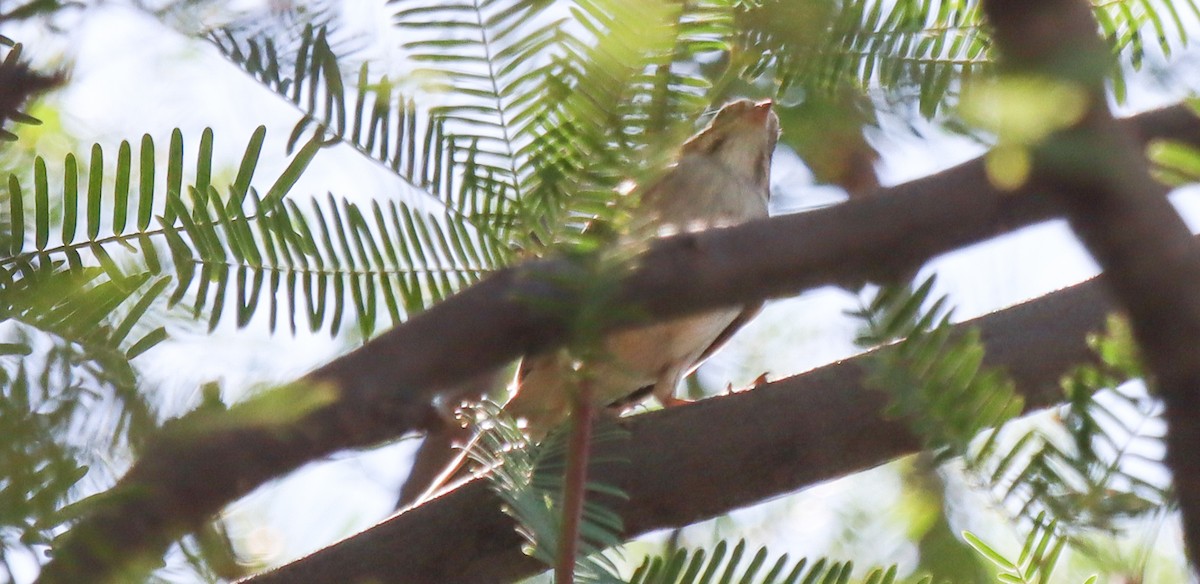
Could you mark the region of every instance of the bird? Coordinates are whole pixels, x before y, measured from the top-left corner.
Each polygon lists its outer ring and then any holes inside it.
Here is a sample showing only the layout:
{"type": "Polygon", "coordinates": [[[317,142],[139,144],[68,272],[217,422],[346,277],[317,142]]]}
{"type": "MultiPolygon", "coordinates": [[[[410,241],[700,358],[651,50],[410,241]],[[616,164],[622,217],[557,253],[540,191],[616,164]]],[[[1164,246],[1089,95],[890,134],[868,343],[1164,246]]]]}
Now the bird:
{"type": "MultiPolygon", "coordinates": [[[[642,193],[633,222],[623,239],[633,243],[652,237],[730,226],[768,216],[770,163],[779,134],[779,122],[771,101],[736,100],[722,107],[707,126],[681,146],[678,161],[642,193]]],[[[603,341],[602,360],[587,365],[596,407],[625,406],[650,395],[667,407],[683,402],[673,396],[678,383],[728,340],[760,308],[762,304],[715,310],[609,334],[603,341]]],[[[513,419],[524,420],[527,435],[536,440],[567,417],[572,402],[570,392],[565,389],[574,377],[570,356],[558,351],[535,355],[523,360],[517,374],[515,395],[503,408],[513,419]]]]}
{"type": "MultiPolygon", "coordinates": [[[[704,128],[681,145],[677,159],[659,178],[632,192],[640,197],[628,229],[616,244],[634,245],[656,237],[735,225],[768,216],[771,158],[780,135],[780,124],[771,100],[755,101],[740,99],[724,105],[704,128]]],[[[593,406],[624,410],[653,395],[665,408],[685,402],[674,396],[675,387],[760,310],[760,304],[728,307],[610,333],[600,342],[605,358],[582,364],[592,385],[593,406]]],[[[577,364],[561,350],[527,356],[521,362],[514,383],[515,394],[502,408],[508,416],[522,421],[527,435],[534,443],[567,417],[572,407],[571,385],[577,364]]],[[[400,507],[422,501],[452,475],[462,459],[448,452],[457,430],[449,428],[444,433],[429,436],[418,452],[414,468],[401,492],[400,507]],[[433,477],[430,471],[449,467],[433,477]]]]}

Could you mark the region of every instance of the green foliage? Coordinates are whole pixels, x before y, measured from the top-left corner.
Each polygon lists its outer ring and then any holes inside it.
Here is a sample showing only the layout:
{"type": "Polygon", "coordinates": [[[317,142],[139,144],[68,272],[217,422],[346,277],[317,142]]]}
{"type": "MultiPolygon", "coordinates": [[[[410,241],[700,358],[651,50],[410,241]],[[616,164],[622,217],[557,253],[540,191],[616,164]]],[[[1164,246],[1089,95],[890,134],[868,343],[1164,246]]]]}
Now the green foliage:
{"type": "MultiPolygon", "coordinates": [[[[21,550],[36,554],[56,536],[58,526],[72,517],[62,506],[98,482],[105,485],[113,479],[109,450],[137,448],[155,424],[152,408],[134,388],[134,372],[125,355],[102,334],[69,338],[48,336],[6,314],[6,339],[0,364],[0,450],[4,478],[0,482],[0,565],[8,566],[8,556],[21,550]]],[[[79,281],[68,281],[65,274],[55,277],[59,292],[70,292],[79,281]]]]}
{"type": "MultiPolygon", "coordinates": [[[[240,37],[232,30],[217,31],[211,37],[223,54],[268,88],[292,102],[304,115],[293,129],[289,149],[308,132],[341,142],[376,160],[415,187],[437,198],[444,208],[445,225],[431,229],[437,238],[455,240],[455,247],[488,265],[475,270],[491,269],[508,261],[508,248],[491,225],[504,223],[503,206],[507,186],[490,175],[494,170],[481,161],[479,148],[473,140],[445,133],[446,115],[437,110],[420,115],[411,97],[403,97],[388,77],[372,78],[369,64],[359,66],[358,81],[349,93],[337,56],[326,38],[326,31],[308,26],[302,33],[294,53],[282,54],[270,38],[240,37]],[[284,64],[294,64],[290,73],[284,64]]],[[[429,237],[414,237],[406,243],[407,252],[427,262],[441,252],[429,237]]],[[[441,286],[432,289],[439,298],[451,291],[441,286]]]]}
{"type": "Polygon", "coordinates": [[[1113,316],[1105,334],[1089,339],[1099,363],[1081,365],[1063,379],[1065,403],[1059,408],[1057,427],[1027,431],[1007,446],[1005,455],[980,460],[980,467],[991,469],[989,483],[1002,489],[1004,502],[1017,505],[1019,517],[1049,516],[1076,543],[1087,531],[1116,532],[1121,521],[1156,512],[1170,504],[1167,489],[1126,468],[1126,459],[1146,460],[1145,451],[1162,451],[1161,437],[1147,432],[1162,408],[1154,397],[1141,393],[1127,381],[1141,377],[1142,370],[1126,323],[1113,316]]]}
{"type": "Polygon", "coordinates": [[[1178,142],[1162,141],[1151,144],[1148,150],[1148,156],[1155,165],[1152,170],[1156,178],[1165,183],[1175,186],[1180,186],[1195,182],[1200,176],[1200,150],[1178,142]]]}
{"type": "Polygon", "coordinates": [[[921,115],[931,117],[956,96],[961,84],[990,66],[989,42],[980,22],[979,2],[957,0],[884,2],[876,0],[812,3],[806,8],[797,8],[785,2],[751,1],[739,19],[746,62],[743,75],[756,80],[765,74],[773,78],[783,94],[795,87],[807,92],[839,93],[842,88],[881,89],[890,100],[917,101],[921,115]],[[799,36],[790,24],[796,22],[807,22],[799,36]]]}
{"type": "MultiPolygon", "coordinates": [[[[353,91],[348,93],[340,62],[327,40],[326,30],[308,25],[301,34],[294,53],[282,54],[271,38],[241,37],[230,28],[213,33],[211,38],[224,55],[271,90],[290,100],[304,114],[291,132],[289,149],[309,131],[347,144],[380,163],[413,186],[438,199],[443,206],[447,224],[444,230],[473,233],[468,242],[474,255],[502,262],[507,248],[492,226],[507,223],[503,205],[509,186],[491,176],[496,171],[480,158],[480,148],[473,138],[445,133],[446,115],[437,109],[420,115],[413,100],[400,94],[388,76],[373,78],[368,63],[361,64],[353,91]]],[[[416,246],[413,251],[422,255],[427,249],[416,246]]]]}
{"type": "Polygon", "coordinates": [[[74,486],[89,470],[79,462],[79,450],[61,440],[79,407],[75,395],[57,396],[69,399],[49,401],[25,366],[17,366],[15,371],[0,368],[0,429],[6,438],[0,444],[0,460],[5,461],[5,480],[0,483],[0,560],[18,548],[47,544],[51,539],[49,519],[55,514],[74,486]]]}
{"type": "MultiPolygon", "coordinates": [[[[1042,513],[1034,520],[1034,527],[1027,536],[1017,560],[1013,561],[987,544],[977,536],[969,532],[964,533],[964,537],[970,545],[999,569],[997,581],[1004,584],[1043,584],[1051,581],[1052,572],[1061,554],[1066,547],[1067,541],[1057,536],[1056,522],[1048,519],[1042,513]]],[[[1094,576],[1087,580],[1089,584],[1095,580],[1094,576]]]]}
{"type": "MultiPolygon", "coordinates": [[[[786,553],[768,564],[769,551],[761,547],[746,564],[746,541],[739,541],[730,551],[728,543],[721,541],[711,550],[676,550],[667,557],[646,557],[629,580],[622,579],[611,555],[620,551],[600,552],[620,545],[622,528],[621,517],[608,507],[627,496],[617,488],[589,481],[581,529],[580,556],[577,561],[575,574],[577,582],[649,584],[675,584],[721,582],[762,582],[767,584],[812,583],[849,583],[853,567],[851,562],[831,562],[821,559],[811,563],[806,559],[791,563],[786,553]]],[[[504,510],[518,523],[518,530],[527,541],[526,553],[550,566],[554,565],[560,533],[564,465],[566,457],[566,428],[560,427],[539,444],[532,444],[517,423],[506,417],[498,404],[485,403],[465,412],[481,430],[468,449],[468,455],[479,464],[505,505],[504,510]]],[[[896,578],[895,566],[884,571],[876,569],[857,582],[868,584],[892,584],[896,578]]],[[[593,444],[627,439],[620,427],[607,425],[593,436],[593,444]]]]}
{"type": "MultiPolygon", "coordinates": [[[[564,13],[545,0],[427,5],[397,0],[396,22],[414,38],[405,45],[424,68],[414,73],[443,84],[455,96],[423,113],[386,77],[373,78],[365,62],[351,84],[322,24],[334,22],[316,10],[296,41],[282,48],[260,30],[248,38],[240,29],[219,30],[210,37],[230,59],[304,112],[289,141],[300,150],[258,205],[249,185],[264,140],[260,131],[248,145],[238,177],[224,201],[209,191],[212,134],[202,136],[193,185],[182,185],[182,136],[174,135],[168,155],[166,193],[154,184],[154,144],[143,139],[139,154],[136,230],[129,232],[132,147],[121,144],[111,198],[101,192],[107,179],[101,150],[93,147],[85,190],[79,187],[77,158],[67,157],[61,196],[50,197],[44,161],[35,166],[34,202],[29,204],[18,180],[9,180],[11,233],[6,264],[41,255],[64,254],[73,266],[86,264],[76,256],[85,247],[111,273],[114,265],[107,244],[138,249],[150,274],[160,270],[151,240],[168,240],[177,279],[172,305],[198,274],[193,314],[207,312],[210,328],[220,323],[230,282],[239,289],[238,324],[245,325],[262,301],[270,302],[271,327],[282,313],[297,331],[296,314],[306,307],[309,328],[338,330],[351,303],[360,333],[368,335],[375,329],[380,296],[393,323],[512,259],[511,250],[576,239],[585,222],[613,212],[611,191],[625,170],[652,169],[662,162],[654,156],[687,132],[682,121],[694,119],[735,76],[772,82],[779,94],[800,83],[809,89],[845,87],[919,88],[921,110],[930,116],[983,61],[987,43],[974,2],[816,4],[801,12],[777,2],[623,3],[580,2],[564,13]],[[305,214],[293,203],[277,205],[317,151],[330,139],[346,142],[437,199],[441,211],[428,212],[402,203],[373,204],[369,211],[332,197],[309,206],[314,224],[304,229],[305,214]],[[25,213],[34,217],[34,251],[27,251],[25,213]],[[780,22],[804,22],[812,25],[784,31],[780,22]],[[723,54],[733,60],[709,65],[710,56],[723,54]],[[50,225],[57,204],[62,204],[62,221],[50,225]],[[150,225],[157,210],[167,224],[150,225]],[[54,231],[62,245],[47,247],[54,231]],[[642,27],[618,25],[635,19],[642,27]]],[[[1179,10],[1170,2],[1105,2],[1096,9],[1134,65],[1142,63],[1146,31],[1154,31],[1161,52],[1188,38],[1179,10]]]]}
{"type": "MultiPolygon", "coordinates": [[[[1194,183],[1200,180],[1200,149],[1175,141],[1162,140],[1151,143],[1147,149],[1147,155],[1153,164],[1152,172],[1158,180],[1173,186],[1178,186],[1194,183]]],[[[1200,100],[1192,99],[1187,102],[1194,115],[1200,115],[1200,100]]]]}
{"type": "MultiPolygon", "coordinates": [[[[315,230],[320,228],[327,262],[337,271],[341,262],[347,263],[347,274],[333,273],[335,331],[343,313],[344,278],[349,279],[361,334],[367,337],[374,328],[376,296],[381,294],[394,324],[408,313],[425,307],[509,261],[509,247],[495,226],[506,223],[502,202],[508,187],[487,175],[492,171],[480,162],[477,145],[445,133],[445,115],[435,111],[419,119],[414,101],[399,94],[386,76],[372,80],[367,63],[361,65],[353,94],[347,92],[338,60],[326,38],[326,30],[305,27],[294,53],[282,55],[269,38],[240,38],[230,29],[213,34],[212,39],[226,56],[272,90],[285,97],[304,112],[289,138],[289,148],[308,131],[319,136],[349,144],[365,156],[371,157],[415,187],[437,198],[439,211],[425,213],[406,204],[372,202],[370,214],[375,220],[374,233],[356,205],[342,201],[342,214],[331,198],[324,211],[314,202],[315,230]],[[281,63],[295,63],[289,75],[281,63]],[[336,248],[330,240],[330,232],[338,240],[336,248]]],[[[324,292],[327,282],[323,276],[318,283],[317,300],[309,302],[310,323],[318,327],[325,309],[324,292]]],[[[291,220],[298,221],[299,213],[290,213],[291,220]]],[[[295,274],[289,271],[286,276],[294,281],[295,274]]]]}
{"type": "Polygon", "coordinates": [[[42,17],[51,16],[64,9],[77,7],[76,3],[59,0],[19,0],[6,5],[3,12],[0,16],[0,23],[7,22],[14,22],[42,17]]]}
{"type": "MultiPolygon", "coordinates": [[[[308,24],[299,35],[298,42],[289,52],[283,52],[270,37],[246,36],[238,29],[221,29],[210,34],[210,39],[225,56],[266,88],[289,100],[303,115],[292,131],[288,144],[290,151],[309,130],[352,145],[362,153],[388,165],[416,186],[425,186],[431,180],[447,178],[440,174],[428,179],[434,151],[451,147],[442,140],[426,134],[423,152],[413,102],[393,94],[391,82],[386,77],[370,80],[369,64],[363,63],[359,69],[358,82],[353,95],[348,95],[342,67],[327,38],[327,30],[308,24]]],[[[435,131],[436,119],[430,119],[429,131],[435,131]]],[[[447,167],[439,166],[431,172],[441,172],[447,167]]]]}
{"type": "MultiPolygon", "coordinates": [[[[1094,13],[1109,44],[1124,63],[1136,70],[1143,68],[1147,55],[1146,46],[1155,47],[1163,56],[1168,57],[1176,50],[1187,44],[1191,25],[1187,21],[1189,17],[1200,17],[1200,5],[1194,0],[1127,0],[1113,1],[1093,0],[1094,13]]],[[[1118,102],[1124,102],[1127,96],[1126,80],[1121,71],[1115,70],[1112,79],[1112,89],[1118,102]]]]}
{"type": "MultiPolygon", "coordinates": [[[[158,297],[165,297],[169,308],[192,296],[191,314],[197,319],[206,313],[210,331],[225,318],[228,298],[236,294],[236,325],[245,327],[263,302],[268,303],[269,325],[273,331],[281,315],[295,333],[298,313],[307,317],[307,329],[339,331],[349,303],[364,338],[375,328],[380,297],[393,324],[475,279],[499,259],[495,249],[478,245],[479,238],[440,217],[403,203],[372,202],[368,209],[330,195],[324,200],[310,199],[307,212],[293,199],[283,200],[324,142],[316,137],[306,142],[261,198],[252,185],[266,130],[260,126],[244,149],[241,165],[224,198],[211,180],[213,135],[204,131],[192,170],[194,181],[184,189],[184,139],[178,130],[172,134],[166,160],[166,186],[156,178],[158,150],[149,135],[141,139],[135,175],[133,147],[122,141],[112,171],[106,168],[103,148],[93,146],[82,185],[78,160],[69,154],[64,162],[61,199],[52,198],[47,163],[39,157],[35,162],[32,194],[15,175],[9,177],[8,212],[13,232],[0,246],[8,251],[0,259],[0,274],[13,283],[32,287],[29,275],[43,273],[66,260],[67,269],[80,270],[93,262],[126,292],[135,281],[123,276],[130,259],[144,271],[137,284],[170,269],[171,278],[158,280],[133,308],[133,319],[119,328],[127,333],[158,297]],[[26,234],[27,218],[32,218],[32,233],[26,234]],[[161,260],[163,247],[172,261],[161,260]],[[168,284],[175,286],[167,298],[168,284]]],[[[85,331],[106,313],[92,312],[93,320],[70,320],[85,331]]],[[[19,293],[21,285],[0,291],[0,297],[19,293]]]]}
{"type": "MultiPolygon", "coordinates": [[[[461,254],[435,269],[462,270],[450,276],[417,274],[434,302],[477,274],[507,264],[516,248],[540,253],[559,242],[577,242],[585,223],[618,217],[623,207],[613,204],[612,190],[621,178],[653,172],[703,109],[718,101],[736,77],[770,86],[751,90],[783,95],[795,88],[841,96],[844,87],[880,88],[902,100],[915,89],[922,114],[932,116],[955,97],[963,82],[987,64],[988,42],[976,1],[825,3],[800,7],[784,2],[574,2],[563,5],[545,0],[440,3],[394,0],[396,26],[407,34],[405,46],[419,66],[404,83],[373,75],[365,61],[351,77],[327,37],[334,20],[318,10],[291,42],[278,42],[261,31],[230,27],[210,36],[225,55],[269,89],[290,100],[303,114],[288,142],[296,145],[308,131],[349,144],[437,200],[444,209],[437,222],[424,221],[429,237],[412,237],[404,248],[410,255],[444,260],[450,246],[461,254]],[[421,102],[439,104],[418,108],[413,96],[421,93],[421,102]]],[[[1162,51],[1188,39],[1173,6],[1148,1],[1104,3],[1096,9],[1122,31],[1115,51],[1144,47],[1143,34],[1156,22],[1162,51]],[[1163,28],[1163,10],[1175,26],[1163,28]]],[[[363,297],[358,315],[370,316],[369,298],[363,297]]],[[[388,303],[393,320],[404,312],[388,303]]],[[[412,284],[413,273],[399,279],[412,284]]]]}
{"type": "MultiPolygon", "coordinates": [[[[727,542],[719,542],[709,553],[702,549],[691,552],[678,550],[668,558],[662,557],[647,558],[630,579],[630,584],[651,584],[726,583],[730,582],[776,584],[814,584],[818,583],[843,584],[851,582],[852,562],[830,562],[823,558],[811,563],[805,557],[792,564],[785,553],[769,564],[769,552],[765,547],[759,549],[746,565],[742,565],[746,550],[746,542],[740,539],[730,552],[727,542]]],[[[852,581],[866,584],[891,584],[896,581],[896,566],[884,570],[874,569],[864,579],[852,581]]]]}
{"type": "MultiPolygon", "coordinates": [[[[527,542],[526,553],[551,567],[555,563],[561,530],[563,483],[566,455],[566,431],[561,427],[537,444],[532,444],[515,421],[505,416],[497,404],[485,403],[469,411],[480,431],[469,448],[468,455],[485,469],[495,490],[505,505],[504,510],[518,523],[518,530],[527,542]]],[[[589,481],[585,486],[586,496],[579,536],[579,553],[575,571],[578,582],[608,583],[621,582],[612,559],[601,552],[620,543],[622,519],[597,497],[603,497],[610,502],[626,498],[623,492],[611,486],[589,481]]],[[[592,436],[593,445],[624,439],[625,433],[614,427],[592,436]]]]}
{"type": "Polygon", "coordinates": [[[556,3],[539,1],[431,4],[397,0],[396,25],[416,38],[405,45],[423,67],[414,73],[452,89],[453,97],[441,110],[452,124],[447,131],[478,148],[479,163],[472,181],[483,184],[495,181],[504,186],[503,210],[513,223],[497,225],[505,239],[539,252],[556,241],[575,238],[585,222],[611,208],[612,190],[620,179],[661,166],[658,153],[687,134],[691,127],[680,127],[711,103],[703,95],[711,83],[701,76],[687,74],[682,67],[702,52],[724,49],[731,29],[730,9],[721,2],[571,2],[566,13],[546,10],[556,3]]]}
{"type": "MultiPolygon", "coordinates": [[[[1144,451],[1162,451],[1161,438],[1144,430],[1162,408],[1156,400],[1135,390],[1127,382],[1144,374],[1125,321],[1111,317],[1106,333],[1089,339],[1098,363],[1080,365],[1063,379],[1065,404],[1061,406],[1054,426],[1034,428],[1010,438],[1004,424],[1021,411],[1021,401],[1000,372],[980,370],[983,348],[975,331],[953,334],[944,297],[931,301],[932,276],[914,290],[899,286],[883,287],[869,305],[857,313],[866,326],[860,342],[878,347],[899,336],[898,341],[874,353],[870,383],[892,394],[892,413],[908,420],[913,429],[942,460],[960,456],[966,469],[1014,515],[1034,525],[1026,550],[1016,564],[1003,564],[1004,570],[1018,570],[1025,580],[1001,579],[1007,582],[1044,582],[1062,546],[1070,543],[1083,550],[1090,546],[1084,536],[1094,532],[1116,533],[1120,521],[1144,516],[1169,506],[1169,493],[1161,486],[1125,468],[1124,458],[1145,459],[1144,451]],[[1030,579],[1039,569],[1046,573],[1037,580],[1030,579]]],[[[996,563],[1000,557],[976,539],[967,540],[996,563]]]]}
{"type": "MultiPolygon", "coordinates": [[[[964,84],[991,69],[991,45],[978,0],[903,0],[892,2],[877,0],[848,0],[803,4],[766,0],[743,1],[737,19],[742,72],[749,79],[769,78],[783,94],[795,86],[806,92],[831,92],[836,95],[847,85],[864,90],[879,89],[890,103],[916,103],[921,116],[933,117],[955,102],[964,84]]],[[[1200,15],[1200,6],[1193,0],[1175,2],[1159,0],[1093,0],[1094,13],[1116,56],[1135,71],[1145,65],[1148,45],[1167,57],[1189,42],[1189,15],[1200,15]]],[[[1112,87],[1119,102],[1124,102],[1127,90],[1123,70],[1112,69],[1112,87]]]]}
{"type": "Polygon", "coordinates": [[[908,421],[940,459],[963,455],[982,432],[988,431],[980,451],[988,452],[995,443],[995,429],[1022,412],[1022,401],[1010,381],[998,372],[981,368],[984,350],[975,330],[957,336],[950,325],[952,311],[946,310],[946,297],[935,300],[926,309],[935,280],[931,276],[915,289],[899,286],[883,287],[869,304],[853,314],[864,322],[864,329],[857,341],[861,346],[876,347],[901,339],[872,356],[869,383],[889,392],[892,396],[891,413],[908,421]]]}

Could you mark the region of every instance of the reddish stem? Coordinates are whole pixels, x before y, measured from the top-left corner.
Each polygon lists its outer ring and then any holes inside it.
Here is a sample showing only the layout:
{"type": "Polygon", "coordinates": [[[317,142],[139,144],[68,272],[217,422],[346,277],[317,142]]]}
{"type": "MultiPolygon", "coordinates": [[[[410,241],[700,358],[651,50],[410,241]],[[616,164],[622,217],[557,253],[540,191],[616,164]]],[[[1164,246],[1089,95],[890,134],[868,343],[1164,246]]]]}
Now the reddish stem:
{"type": "Polygon", "coordinates": [[[558,559],[555,571],[555,584],[573,584],[575,563],[579,545],[579,534],[583,511],[591,435],[594,417],[594,407],[592,403],[592,388],[589,381],[585,380],[580,383],[572,413],[571,422],[572,426],[567,455],[563,492],[563,518],[558,549],[558,559]]]}

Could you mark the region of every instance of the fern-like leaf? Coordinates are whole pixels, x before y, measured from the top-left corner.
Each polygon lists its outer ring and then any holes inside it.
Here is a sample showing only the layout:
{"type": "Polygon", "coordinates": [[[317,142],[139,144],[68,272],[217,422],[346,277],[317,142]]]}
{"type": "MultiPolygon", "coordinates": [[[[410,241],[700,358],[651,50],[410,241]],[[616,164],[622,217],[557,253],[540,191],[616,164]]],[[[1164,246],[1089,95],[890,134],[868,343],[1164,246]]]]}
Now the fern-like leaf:
{"type": "Polygon", "coordinates": [[[1032,528],[1026,538],[1018,558],[1014,560],[990,546],[977,536],[969,532],[963,534],[968,544],[997,567],[999,571],[997,581],[1007,584],[1045,584],[1051,581],[1051,576],[1061,554],[1066,547],[1067,541],[1058,535],[1057,522],[1041,514],[1034,519],[1032,528]]]}
{"type": "MultiPolygon", "coordinates": [[[[1028,551],[1010,568],[1028,581],[1045,581],[1031,576],[1048,565],[1041,560],[1056,556],[1064,541],[1086,546],[1085,533],[1114,531],[1118,521],[1158,511],[1169,503],[1165,488],[1126,469],[1122,461],[1134,452],[1161,450],[1161,438],[1143,428],[1162,409],[1157,401],[1130,388],[1126,382],[1142,374],[1128,327],[1120,319],[1110,319],[1108,334],[1090,340],[1101,362],[1079,367],[1063,380],[1066,403],[1058,414],[1059,425],[1033,429],[1010,439],[1001,425],[1022,410],[1010,383],[997,372],[980,370],[982,348],[975,332],[952,336],[944,298],[931,301],[932,277],[914,290],[903,287],[886,287],[857,315],[867,323],[862,341],[875,347],[897,337],[903,339],[875,353],[872,382],[892,393],[894,411],[912,422],[912,426],[942,458],[961,455],[964,466],[1017,517],[1033,521],[1037,545],[1036,562],[1028,563],[1028,551]],[[1042,555],[1047,545],[1055,546],[1051,556],[1042,555]],[[1113,400],[1096,397],[1102,389],[1113,400]]],[[[971,544],[997,562],[977,541],[971,544]]]]}
{"type": "MultiPolygon", "coordinates": [[[[566,428],[560,428],[536,445],[531,443],[517,424],[501,412],[497,404],[485,403],[467,411],[481,431],[468,449],[468,455],[485,469],[495,490],[505,505],[504,510],[518,523],[518,530],[529,544],[526,553],[550,566],[555,564],[561,526],[561,504],[566,454],[566,428]]],[[[576,582],[616,584],[623,581],[617,575],[617,566],[601,551],[619,545],[623,522],[619,515],[606,507],[597,496],[610,500],[625,498],[624,493],[611,486],[589,480],[585,488],[589,496],[584,506],[579,535],[579,553],[575,570],[576,582]]],[[[620,429],[613,427],[592,437],[592,445],[627,438],[620,429]]]]}
{"type": "MultiPolygon", "coordinates": [[[[889,3],[881,0],[852,0],[830,4],[830,11],[815,7],[798,8],[787,2],[761,1],[747,2],[737,16],[742,38],[738,45],[748,57],[737,64],[748,79],[770,76],[785,92],[791,85],[810,91],[838,92],[843,86],[882,90],[891,100],[915,101],[924,117],[933,117],[955,101],[964,83],[991,67],[990,40],[984,26],[978,0],[903,0],[889,3]],[[790,25],[796,22],[817,22],[804,28],[790,25]]],[[[1149,44],[1167,56],[1189,43],[1191,28],[1200,16],[1200,5],[1194,0],[1093,0],[1094,13],[1117,56],[1136,71],[1142,67],[1149,44]]],[[[1114,67],[1111,79],[1117,100],[1124,102],[1126,91],[1122,70],[1114,67]]]]}
{"type": "Polygon", "coordinates": [[[513,222],[497,224],[502,237],[519,247],[540,250],[561,240],[573,241],[590,218],[611,212],[612,189],[622,177],[611,170],[619,168],[639,179],[639,169],[652,169],[662,162],[652,153],[670,151],[682,136],[663,131],[680,129],[680,120],[694,120],[707,103],[703,94],[710,83],[697,71],[696,55],[723,51],[732,32],[731,10],[722,2],[683,3],[660,1],[603,0],[571,3],[566,14],[546,10],[549,2],[458,2],[434,7],[405,0],[396,0],[398,25],[416,35],[426,35],[406,45],[425,66],[422,76],[445,80],[453,90],[444,107],[447,133],[470,141],[478,151],[474,175],[463,179],[478,183],[499,181],[508,197],[495,203],[513,222]]]}
{"type": "MultiPolygon", "coordinates": [[[[492,177],[479,177],[490,170],[479,164],[479,145],[468,137],[450,136],[445,132],[446,116],[439,109],[419,112],[413,100],[400,94],[388,77],[373,78],[366,62],[360,66],[355,84],[347,83],[339,57],[326,39],[326,29],[309,26],[302,32],[294,53],[283,53],[270,38],[240,37],[230,28],[213,33],[211,38],[228,58],[273,91],[290,100],[304,114],[289,137],[289,149],[305,135],[322,136],[351,145],[362,154],[377,161],[416,188],[436,198],[445,207],[447,224],[439,236],[453,240],[464,252],[487,262],[487,267],[493,268],[506,262],[504,245],[491,226],[503,222],[499,208],[510,190],[492,177]],[[459,175],[467,177],[457,183],[459,175]]],[[[437,254],[437,250],[417,249],[422,253],[437,254]]]]}
{"type": "Polygon", "coordinates": [[[892,414],[909,420],[940,458],[960,456],[968,452],[970,444],[986,431],[982,448],[987,449],[996,439],[996,429],[1022,411],[1022,401],[1010,381],[998,372],[981,368],[983,349],[976,330],[955,336],[950,325],[951,311],[946,310],[946,298],[930,299],[935,279],[929,278],[914,290],[903,286],[884,286],[869,305],[854,314],[865,322],[865,329],[857,342],[865,346],[879,346],[901,338],[885,350],[875,353],[871,384],[892,394],[892,414]]]}
{"type": "MultiPolygon", "coordinates": [[[[629,580],[630,584],[682,584],[716,582],[733,582],[775,584],[794,584],[816,582],[848,583],[853,569],[853,562],[831,562],[824,558],[811,562],[806,557],[792,563],[787,554],[781,555],[772,562],[768,562],[770,555],[765,547],[761,548],[746,562],[747,546],[745,540],[739,540],[730,551],[728,542],[721,541],[711,550],[700,549],[693,551],[677,550],[669,557],[648,557],[629,580]]],[[[896,581],[897,570],[894,566],[885,570],[875,569],[858,582],[865,584],[891,584],[896,581]]]]}
{"type": "MultiPolygon", "coordinates": [[[[307,314],[309,329],[338,331],[347,314],[354,317],[364,338],[372,334],[382,303],[393,323],[479,278],[489,267],[503,261],[504,249],[448,218],[403,204],[373,204],[368,211],[330,196],[325,204],[313,199],[310,212],[285,197],[325,140],[312,136],[260,198],[252,185],[266,129],[260,127],[247,143],[236,178],[220,190],[211,181],[213,134],[205,130],[195,159],[192,184],[185,186],[184,140],[180,132],[173,132],[167,152],[165,189],[156,174],[158,150],[148,136],[142,140],[135,174],[133,148],[127,141],[119,146],[114,168],[106,167],[103,148],[93,147],[83,181],[81,165],[73,154],[64,159],[60,197],[52,185],[46,160],[35,159],[32,194],[15,175],[9,177],[10,240],[0,243],[9,253],[0,256],[0,266],[14,283],[64,258],[76,270],[96,264],[116,281],[125,257],[132,255],[153,274],[169,268],[174,270],[174,290],[166,300],[171,307],[191,297],[194,317],[207,313],[209,326],[216,327],[231,311],[239,327],[248,324],[261,305],[269,303],[271,328],[284,315],[295,332],[298,312],[307,314]],[[160,258],[160,246],[166,249],[171,261],[165,265],[160,258]]],[[[138,317],[148,309],[148,300],[133,305],[138,317]]],[[[154,298],[168,285],[156,279],[154,298]]],[[[137,342],[137,353],[149,347],[137,342]]],[[[119,330],[133,330],[132,321],[119,330]]]]}
{"type": "Polygon", "coordinates": [[[1127,468],[1124,458],[1147,461],[1147,456],[1133,453],[1162,451],[1162,436],[1148,431],[1162,407],[1153,397],[1141,393],[1126,383],[1142,374],[1136,357],[1131,356],[1132,338],[1123,320],[1112,318],[1107,333],[1092,340],[1100,363],[1081,365],[1062,380],[1066,402],[1058,415],[1062,426],[1028,431],[1010,444],[1004,457],[980,457],[980,467],[989,469],[989,483],[1000,488],[1005,502],[1015,505],[1020,516],[1030,518],[1043,514],[1056,520],[1065,535],[1078,542],[1076,535],[1090,531],[1115,531],[1117,522],[1155,512],[1169,503],[1166,487],[1127,468]]]}

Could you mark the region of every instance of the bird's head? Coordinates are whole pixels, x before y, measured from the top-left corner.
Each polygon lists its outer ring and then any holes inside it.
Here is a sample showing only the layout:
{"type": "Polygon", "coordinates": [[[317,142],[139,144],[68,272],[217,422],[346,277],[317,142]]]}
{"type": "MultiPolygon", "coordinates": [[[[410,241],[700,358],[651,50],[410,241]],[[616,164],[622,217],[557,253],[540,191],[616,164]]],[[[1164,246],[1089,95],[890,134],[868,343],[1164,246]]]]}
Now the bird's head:
{"type": "Polygon", "coordinates": [[[715,115],[706,128],[685,143],[682,148],[682,155],[707,155],[713,157],[728,170],[765,187],[769,179],[771,157],[780,133],[780,124],[777,116],[772,110],[773,103],[770,99],[757,102],[743,99],[728,103],[715,115]]]}

